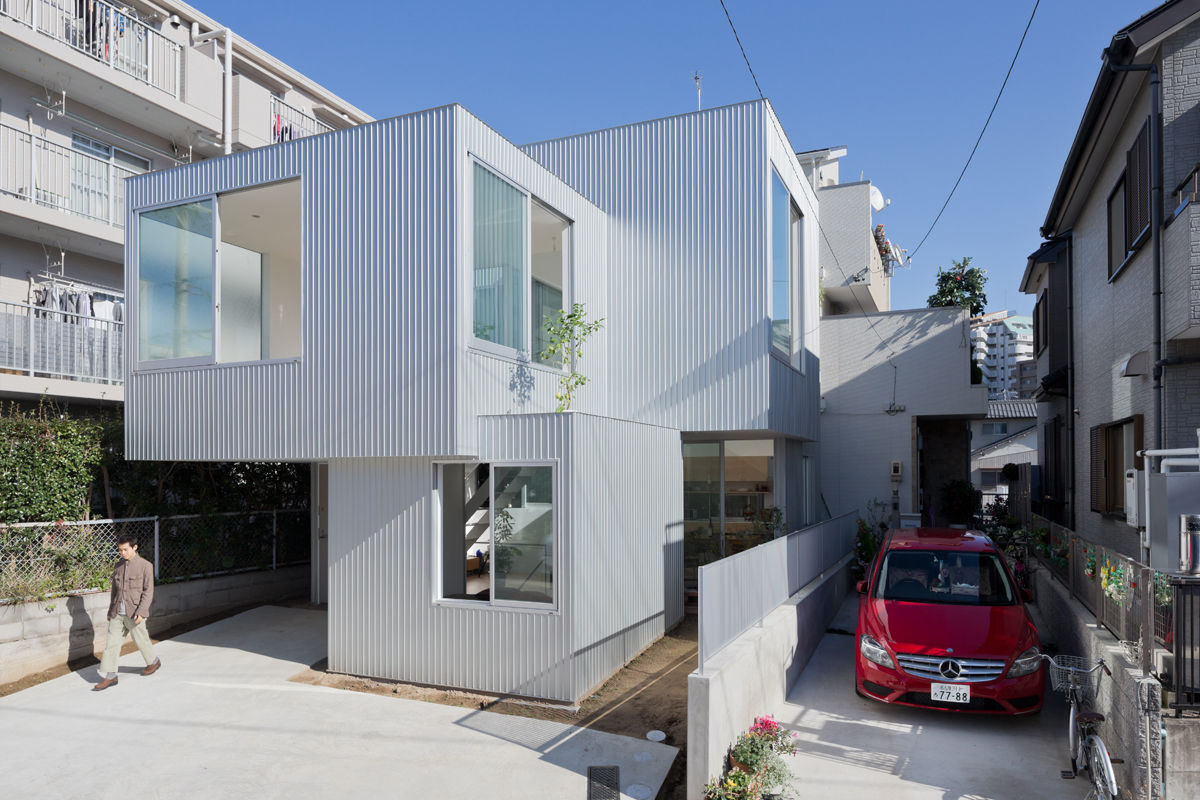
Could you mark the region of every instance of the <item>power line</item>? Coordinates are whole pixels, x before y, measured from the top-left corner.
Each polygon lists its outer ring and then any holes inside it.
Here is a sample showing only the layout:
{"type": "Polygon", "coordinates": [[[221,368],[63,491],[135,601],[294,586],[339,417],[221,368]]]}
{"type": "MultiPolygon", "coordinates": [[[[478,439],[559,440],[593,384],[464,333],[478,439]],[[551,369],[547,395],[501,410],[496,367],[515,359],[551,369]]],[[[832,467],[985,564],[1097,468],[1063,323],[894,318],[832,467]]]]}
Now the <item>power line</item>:
{"type": "Polygon", "coordinates": [[[736,29],[726,6],[724,0],[719,0],[726,17],[750,74],[758,92],[760,99],[766,99],[758,82],[736,29]]]}
{"type": "Polygon", "coordinates": [[[909,255],[910,259],[915,256],[927,239],[942,216],[965,174],[979,146],[991,120],[1011,75],[1037,11],[1040,0],[1035,0],[1034,6],[1017,48],[995,100],[981,131],[967,160],[943,205],[924,236],[909,255]]]}

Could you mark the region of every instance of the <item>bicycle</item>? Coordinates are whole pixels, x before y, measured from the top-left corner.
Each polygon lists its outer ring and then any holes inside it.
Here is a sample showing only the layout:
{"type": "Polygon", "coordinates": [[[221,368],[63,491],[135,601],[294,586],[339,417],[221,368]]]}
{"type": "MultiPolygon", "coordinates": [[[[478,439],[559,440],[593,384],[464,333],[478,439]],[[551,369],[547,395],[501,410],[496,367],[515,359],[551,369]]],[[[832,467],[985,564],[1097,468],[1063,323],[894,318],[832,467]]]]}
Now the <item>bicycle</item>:
{"type": "Polygon", "coordinates": [[[1042,655],[1048,661],[1052,687],[1055,691],[1063,691],[1070,706],[1068,736],[1071,770],[1061,772],[1064,780],[1077,777],[1081,763],[1085,766],[1091,779],[1092,788],[1088,796],[1089,800],[1112,800],[1117,797],[1118,788],[1113,765],[1122,761],[1111,757],[1103,741],[1095,731],[1105,717],[1088,706],[1086,700],[1088,694],[1094,694],[1098,686],[1098,670],[1102,670],[1111,677],[1111,672],[1103,659],[1097,659],[1089,668],[1086,658],[1062,655],[1054,656],[1042,655]]]}

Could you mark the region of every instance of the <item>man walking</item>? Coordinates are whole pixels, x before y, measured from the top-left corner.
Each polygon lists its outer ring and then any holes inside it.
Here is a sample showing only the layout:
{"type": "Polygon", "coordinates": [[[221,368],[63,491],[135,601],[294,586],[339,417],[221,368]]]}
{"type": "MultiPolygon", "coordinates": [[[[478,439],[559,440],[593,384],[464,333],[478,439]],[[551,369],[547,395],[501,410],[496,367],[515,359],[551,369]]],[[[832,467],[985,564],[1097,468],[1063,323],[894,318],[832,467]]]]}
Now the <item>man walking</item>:
{"type": "Polygon", "coordinates": [[[153,597],[153,566],[137,554],[137,537],[130,534],[123,534],[118,541],[119,560],[113,571],[110,604],[107,615],[108,621],[107,642],[100,665],[101,682],[94,686],[93,691],[100,691],[118,683],[117,666],[125,635],[131,635],[147,665],[141,675],[152,675],[162,664],[155,655],[145,623],[153,597]]]}

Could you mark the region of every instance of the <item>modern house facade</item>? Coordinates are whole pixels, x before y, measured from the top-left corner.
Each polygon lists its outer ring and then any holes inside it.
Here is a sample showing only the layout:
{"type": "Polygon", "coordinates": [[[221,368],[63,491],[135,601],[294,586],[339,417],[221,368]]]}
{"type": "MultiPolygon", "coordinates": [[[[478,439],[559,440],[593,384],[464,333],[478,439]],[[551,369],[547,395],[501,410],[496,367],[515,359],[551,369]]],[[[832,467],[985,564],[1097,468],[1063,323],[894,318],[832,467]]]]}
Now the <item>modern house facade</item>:
{"type": "Polygon", "coordinates": [[[1196,204],[1200,149],[1200,3],[1179,0],[1159,6],[1116,33],[1105,52],[1100,70],[1041,230],[1045,242],[1030,256],[1020,290],[1035,296],[1034,349],[1039,371],[1039,456],[1044,472],[1040,512],[1093,540],[1141,557],[1137,529],[1127,523],[1126,471],[1144,469],[1138,450],[1195,446],[1195,431],[1200,425],[1200,207],[1196,204]]]}
{"type": "Polygon", "coordinates": [[[709,546],[758,532],[777,509],[787,527],[815,518],[817,374],[815,259],[816,200],[768,103],[760,100],[517,148],[458,105],[447,106],[136,178],[129,182],[126,277],[131,290],[126,445],[131,459],[299,460],[314,463],[327,552],[319,548],[313,595],[329,603],[329,665],[334,671],[567,701],[583,696],[683,617],[685,538],[709,546]],[[554,413],[562,367],[541,357],[545,321],[577,304],[604,327],[586,343],[579,369],[591,379],[566,412],[554,413]],[[716,470],[704,493],[688,484],[689,471],[716,470]]]}
{"type": "Polygon", "coordinates": [[[369,116],[186,4],[169,0],[115,4],[102,0],[23,0],[0,4],[0,398],[30,400],[44,395],[77,403],[118,404],[124,397],[126,290],[123,277],[126,177],[369,121],[369,116]]]}

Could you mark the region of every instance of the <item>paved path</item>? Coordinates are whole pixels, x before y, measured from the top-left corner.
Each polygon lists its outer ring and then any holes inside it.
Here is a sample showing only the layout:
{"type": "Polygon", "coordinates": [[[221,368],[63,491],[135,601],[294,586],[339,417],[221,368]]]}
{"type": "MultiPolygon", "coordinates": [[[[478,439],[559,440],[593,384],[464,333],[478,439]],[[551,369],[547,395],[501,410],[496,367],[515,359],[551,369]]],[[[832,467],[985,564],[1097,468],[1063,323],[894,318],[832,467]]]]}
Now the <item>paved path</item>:
{"type": "MultiPolygon", "coordinates": [[[[1088,792],[1087,779],[1062,780],[1059,771],[1069,767],[1065,743],[1067,724],[1066,704],[1057,693],[1049,693],[1041,714],[1017,718],[958,715],[882,704],[858,697],[854,691],[854,637],[827,632],[783,707],[773,710],[782,725],[798,733],[799,754],[789,759],[800,798],[885,798],[889,800],[1048,800],[1062,797],[1082,800],[1088,792]]],[[[855,626],[858,596],[849,596],[831,627],[852,632],[855,626]]]]}
{"type": "Polygon", "coordinates": [[[118,685],[99,694],[89,691],[98,671],[90,667],[0,699],[0,796],[3,800],[93,798],[286,798],[290,800],[340,798],[586,798],[588,765],[619,765],[622,786],[637,798],[639,784],[657,793],[677,748],[562,724],[288,682],[288,678],[325,655],[325,613],[266,605],[156,645],[164,666],[154,677],[140,677],[141,660],[137,652],[122,658],[118,685]]]}

